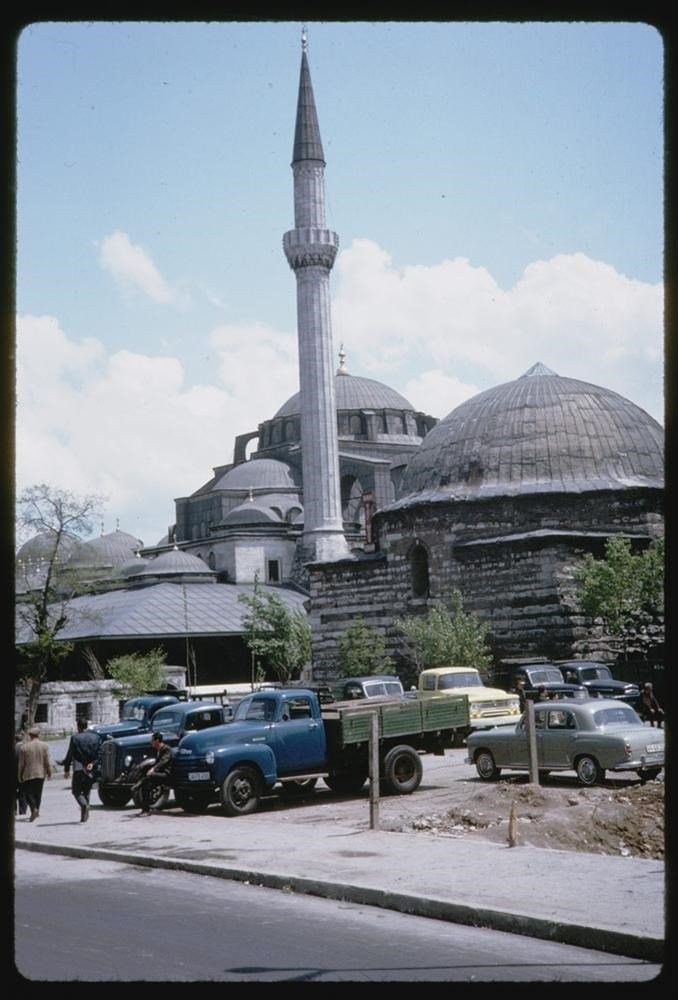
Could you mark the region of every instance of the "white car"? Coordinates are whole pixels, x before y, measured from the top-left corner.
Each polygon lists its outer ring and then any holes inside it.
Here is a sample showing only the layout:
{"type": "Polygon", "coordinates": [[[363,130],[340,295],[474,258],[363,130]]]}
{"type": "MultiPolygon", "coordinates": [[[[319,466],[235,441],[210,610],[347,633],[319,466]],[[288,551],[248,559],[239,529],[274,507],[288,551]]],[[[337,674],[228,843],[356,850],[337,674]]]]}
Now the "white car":
{"type": "MultiPolygon", "coordinates": [[[[581,701],[569,700],[537,702],[534,706],[538,771],[542,774],[558,770],[574,770],[580,783],[587,786],[602,782],[606,771],[636,771],[642,782],[656,778],[664,766],[665,754],[665,730],[646,726],[631,706],[617,700],[595,698],[581,701]]],[[[471,733],[467,738],[467,763],[474,764],[480,779],[497,780],[502,769],[530,771],[526,715],[516,726],[471,733]]]]}

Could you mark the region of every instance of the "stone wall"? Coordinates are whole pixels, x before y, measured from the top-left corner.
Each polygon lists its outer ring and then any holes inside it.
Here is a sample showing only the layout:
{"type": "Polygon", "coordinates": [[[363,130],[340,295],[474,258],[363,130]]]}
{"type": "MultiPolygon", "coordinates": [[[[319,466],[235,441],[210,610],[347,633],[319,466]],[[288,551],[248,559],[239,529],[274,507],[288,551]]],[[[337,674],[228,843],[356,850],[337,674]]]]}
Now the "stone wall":
{"type": "MultiPolygon", "coordinates": [[[[398,669],[407,674],[408,658],[395,619],[423,614],[435,601],[447,602],[453,589],[461,590],[465,611],[474,613],[488,626],[490,643],[495,661],[527,655],[552,659],[611,654],[610,638],[578,611],[574,573],[588,551],[601,558],[608,536],[623,532],[643,548],[664,532],[660,491],[629,490],[622,493],[544,494],[468,502],[452,501],[426,504],[377,513],[380,552],[374,556],[309,567],[314,675],[321,680],[336,673],[336,641],[343,631],[358,614],[381,632],[398,669]],[[428,555],[428,590],[422,598],[413,585],[412,551],[422,545],[428,555]]],[[[646,648],[663,644],[662,627],[643,637],[646,648]]]]}

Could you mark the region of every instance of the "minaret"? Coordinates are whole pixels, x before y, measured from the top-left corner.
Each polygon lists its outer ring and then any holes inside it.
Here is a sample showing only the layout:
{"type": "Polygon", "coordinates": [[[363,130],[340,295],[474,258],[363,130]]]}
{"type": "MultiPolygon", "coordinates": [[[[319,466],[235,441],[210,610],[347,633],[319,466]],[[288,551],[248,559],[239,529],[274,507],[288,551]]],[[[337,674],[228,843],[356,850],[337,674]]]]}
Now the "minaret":
{"type": "Polygon", "coordinates": [[[283,247],[288,261],[296,276],[304,514],[303,561],[332,561],[349,555],[342,520],[331,324],[329,278],[338,248],[338,235],[326,228],[324,182],[325,164],[306,52],[306,34],[302,31],[302,54],[292,166],[294,179],[294,229],[283,234],[283,247]]]}

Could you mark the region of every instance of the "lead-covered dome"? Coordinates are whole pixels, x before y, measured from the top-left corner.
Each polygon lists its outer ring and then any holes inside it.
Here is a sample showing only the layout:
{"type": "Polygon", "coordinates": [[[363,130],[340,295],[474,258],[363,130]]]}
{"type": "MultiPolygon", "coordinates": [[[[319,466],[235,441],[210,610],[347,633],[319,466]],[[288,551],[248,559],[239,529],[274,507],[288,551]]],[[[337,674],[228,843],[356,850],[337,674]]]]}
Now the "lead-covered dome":
{"type": "Polygon", "coordinates": [[[126,532],[116,529],[115,531],[81,542],[73,551],[68,560],[68,568],[96,568],[100,569],[109,568],[117,569],[135,556],[136,552],[143,548],[143,541],[126,532]]]}
{"type": "Polygon", "coordinates": [[[248,490],[296,488],[290,467],[284,462],[272,459],[261,458],[247,461],[235,466],[218,479],[212,488],[214,490],[248,490]]]}
{"type": "Polygon", "coordinates": [[[429,432],[405,470],[397,506],[419,501],[534,492],[572,492],[639,487],[664,488],[664,433],[660,424],[638,406],[613,391],[592,384],[560,376],[538,363],[519,379],[482,392],[456,408],[429,432]]]}
{"type": "MultiPolygon", "coordinates": [[[[335,401],[337,410],[375,410],[392,409],[400,411],[414,411],[412,404],[403,396],[395,390],[376,380],[351,375],[341,369],[335,376],[335,401]]],[[[297,416],[300,414],[300,393],[298,392],[289,398],[277,412],[274,418],[297,416]]]]}

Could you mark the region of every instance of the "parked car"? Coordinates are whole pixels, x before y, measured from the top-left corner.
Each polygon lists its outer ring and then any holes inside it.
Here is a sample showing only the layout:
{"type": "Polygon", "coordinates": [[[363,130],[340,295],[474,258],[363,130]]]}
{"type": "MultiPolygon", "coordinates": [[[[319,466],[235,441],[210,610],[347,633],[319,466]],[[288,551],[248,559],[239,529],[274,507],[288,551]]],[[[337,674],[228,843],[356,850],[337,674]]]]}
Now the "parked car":
{"type": "Polygon", "coordinates": [[[536,700],[540,694],[540,689],[543,688],[549,696],[580,698],[587,697],[589,692],[580,682],[575,683],[565,682],[562,674],[558,667],[547,663],[542,663],[531,665],[522,665],[514,671],[512,679],[512,690],[516,690],[517,682],[522,679],[524,683],[525,698],[536,700]]]}
{"type": "MultiPolygon", "coordinates": [[[[537,763],[540,774],[558,770],[574,770],[580,783],[587,786],[603,782],[606,771],[636,771],[642,782],[655,779],[664,766],[665,752],[664,731],[645,726],[633,708],[614,699],[590,698],[586,700],[550,701],[536,702],[534,708],[537,756],[537,763]]],[[[475,765],[479,777],[484,780],[496,780],[503,770],[530,770],[526,713],[512,731],[505,728],[471,733],[467,739],[467,763],[475,765]]]]}
{"type": "Polygon", "coordinates": [[[368,675],[370,676],[344,678],[333,683],[332,690],[335,699],[339,701],[378,697],[393,696],[401,698],[405,696],[403,685],[399,678],[393,675],[368,675]]]}
{"type": "Polygon", "coordinates": [[[457,746],[461,745],[469,733],[478,729],[485,729],[500,726],[514,726],[520,715],[520,701],[517,693],[508,693],[499,689],[485,686],[477,669],[473,667],[445,666],[425,669],[419,673],[418,686],[419,697],[424,698],[442,695],[457,696],[461,694],[467,698],[469,707],[469,724],[456,731],[453,738],[453,745],[457,746]]]}
{"type": "Polygon", "coordinates": [[[610,668],[607,664],[595,661],[586,661],[574,660],[559,662],[557,665],[565,682],[582,684],[587,687],[590,695],[594,697],[611,698],[619,699],[628,703],[635,707],[639,704],[640,691],[636,684],[620,680],[614,678],[610,668]]]}

